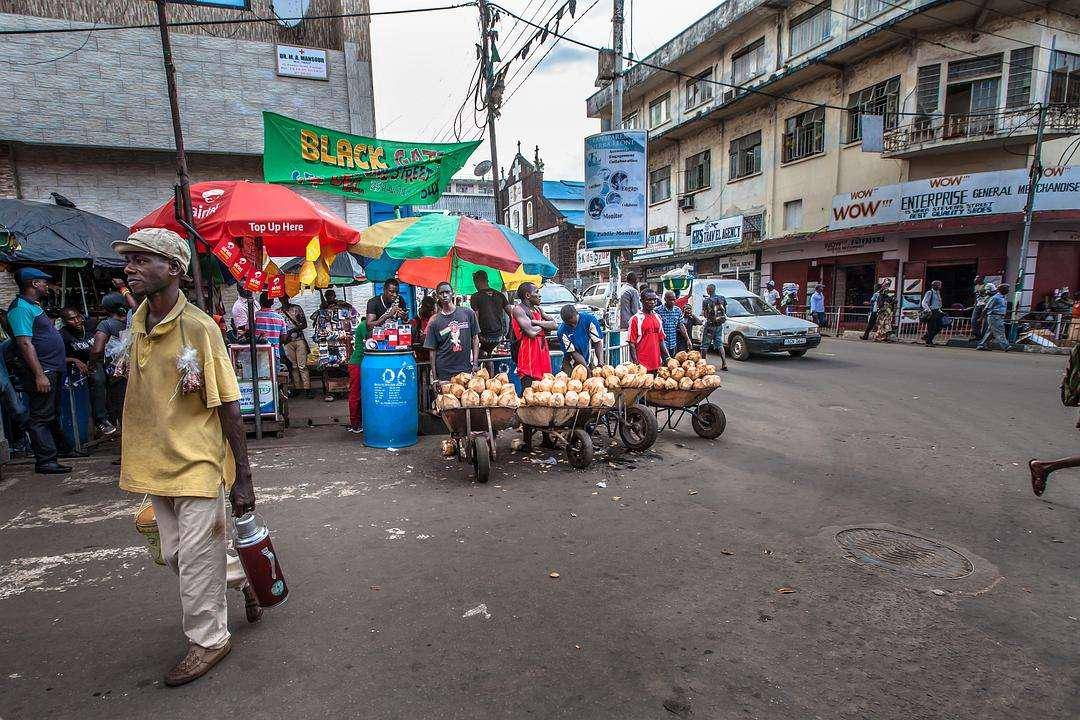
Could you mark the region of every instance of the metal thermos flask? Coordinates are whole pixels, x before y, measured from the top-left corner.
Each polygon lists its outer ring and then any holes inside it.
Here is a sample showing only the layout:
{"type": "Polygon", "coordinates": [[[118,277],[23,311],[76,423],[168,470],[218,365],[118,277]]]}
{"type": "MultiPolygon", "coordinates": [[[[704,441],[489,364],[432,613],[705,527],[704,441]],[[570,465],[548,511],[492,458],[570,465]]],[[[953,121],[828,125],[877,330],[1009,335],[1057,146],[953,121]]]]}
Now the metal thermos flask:
{"type": "Polygon", "coordinates": [[[255,592],[261,607],[270,608],[282,603],[288,598],[288,589],[275,551],[267,528],[259,525],[253,513],[248,513],[234,520],[237,537],[235,546],[249,583],[255,592]]]}

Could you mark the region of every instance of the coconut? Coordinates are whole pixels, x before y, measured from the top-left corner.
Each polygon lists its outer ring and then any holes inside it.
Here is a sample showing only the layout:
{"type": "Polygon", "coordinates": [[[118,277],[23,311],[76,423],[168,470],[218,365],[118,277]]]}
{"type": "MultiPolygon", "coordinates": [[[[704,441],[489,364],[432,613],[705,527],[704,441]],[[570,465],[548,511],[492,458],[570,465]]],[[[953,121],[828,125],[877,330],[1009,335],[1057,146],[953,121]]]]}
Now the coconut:
{"type": "Polygon", "coordinates": [[[580,392],[583,388],[583,379],[573,378],[568,381],[567,386],[567,390],[570,391],[580,392]]]}
{"type": "Polygon", "coordinates": [[[568,390],[565,394],[565,405],[569,407],[576,407],[579,393],[573,390],[568,390]]]}
{"type": "Polygon", "coordinates": [[[583,383],[588,377],[588,369],[583,365],[578,365],[573,368],[570,376],[572,380],[576,380],[583,383]]]}
{"type": "Polygon", "coordinates": [[[477,377],[475,377],[469,381],[467,386],[468,390],[475,392],[478,394],[486,389],[485,380],[477,377]]]}
{"type": "Polygon", "coordinates": [[[494,391],[486,389],[480,395],[480,404],[485,407],[493,407],[496,403],[497,395],[494,391]]]}
{"type": "Polygon", "coordinates": [[[558,394],[553,392],[551,395],[551,406],[556,407],[561,407],[565,406],[565,394],[558,394]]]}
{"type": "Polygon", "coordinates": [[[679,380],[679,389],[684,390],[689,390],[693,389],[693,380],[687,377],[685,377],[679,380]]]}
{"type": "Polygon", "coordinates": [[[456,408],[461,407],[461,403],[457,396],[450,394],[452,395],[446,395],[440,396],[441,402],[441,409],[456,408]]]}
{"type": "Polygon", "coordinates": [[[567,380],[560,378],[556,375],[556,379],[552,385],[551,390],[553,394],[564,394],[567,390],[567,380]]]}

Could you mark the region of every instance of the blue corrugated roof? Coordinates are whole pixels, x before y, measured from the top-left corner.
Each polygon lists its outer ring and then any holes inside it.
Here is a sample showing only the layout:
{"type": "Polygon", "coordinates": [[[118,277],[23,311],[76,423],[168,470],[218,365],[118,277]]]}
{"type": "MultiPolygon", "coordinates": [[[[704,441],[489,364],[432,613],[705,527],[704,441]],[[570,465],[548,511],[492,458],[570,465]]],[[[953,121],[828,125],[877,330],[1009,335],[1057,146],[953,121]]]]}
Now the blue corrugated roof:
{"type": "Polygon", "coordinates": [[[585,226],[584,219],[585,210],[560,210],[563,216],[565,216],[570,225],[583,228],[585,226]]]}
{"type": "Polygon", "coordinates": [[[549,201],[564,200],[583,200],[585,183],[580,181],[550,180],[545,180],[543,183],[543,191],[544,195],[549,201]]]}

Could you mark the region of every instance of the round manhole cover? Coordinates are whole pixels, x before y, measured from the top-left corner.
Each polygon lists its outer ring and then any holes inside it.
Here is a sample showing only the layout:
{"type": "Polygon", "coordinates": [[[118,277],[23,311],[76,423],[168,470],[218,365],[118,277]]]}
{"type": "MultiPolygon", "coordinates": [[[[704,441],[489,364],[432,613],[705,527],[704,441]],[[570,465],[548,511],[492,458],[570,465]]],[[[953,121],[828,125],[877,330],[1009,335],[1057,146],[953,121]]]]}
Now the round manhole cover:
{"type": "Polygon", "coordinates": [[[874,528],[848,528],[836,534],[837,543],[847,552],[848,558],[857,562],[896,571],[931,577],[958,579],[969,575],[975,570],[972,562],[954,549],[923,537],[896,531],[874,528]]]}

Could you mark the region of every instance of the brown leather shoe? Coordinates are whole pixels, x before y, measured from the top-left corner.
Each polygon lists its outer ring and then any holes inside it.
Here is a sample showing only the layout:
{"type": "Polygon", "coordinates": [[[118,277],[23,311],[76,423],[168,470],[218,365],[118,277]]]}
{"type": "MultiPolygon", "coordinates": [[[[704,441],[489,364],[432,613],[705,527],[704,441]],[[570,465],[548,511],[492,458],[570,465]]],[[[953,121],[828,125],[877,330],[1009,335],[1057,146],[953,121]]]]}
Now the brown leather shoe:
{"type": "Polygon", "coordinates": [[[245,606],[246,618],[249,623],[255,623],[260,620],[263,610],[252,587],[248,584],[241,587],[245,600],[245,606]]]}
{"type": "Polygon", "coordinates": [[[194,643],[190,644],[186,656],[172,669],[165,675],[164,680],[165,685],[175,687],[188,683],[204,675],[231,651],[231,640],[225,643],[221,648],[215,649],[205,648],[194,643]]]}

